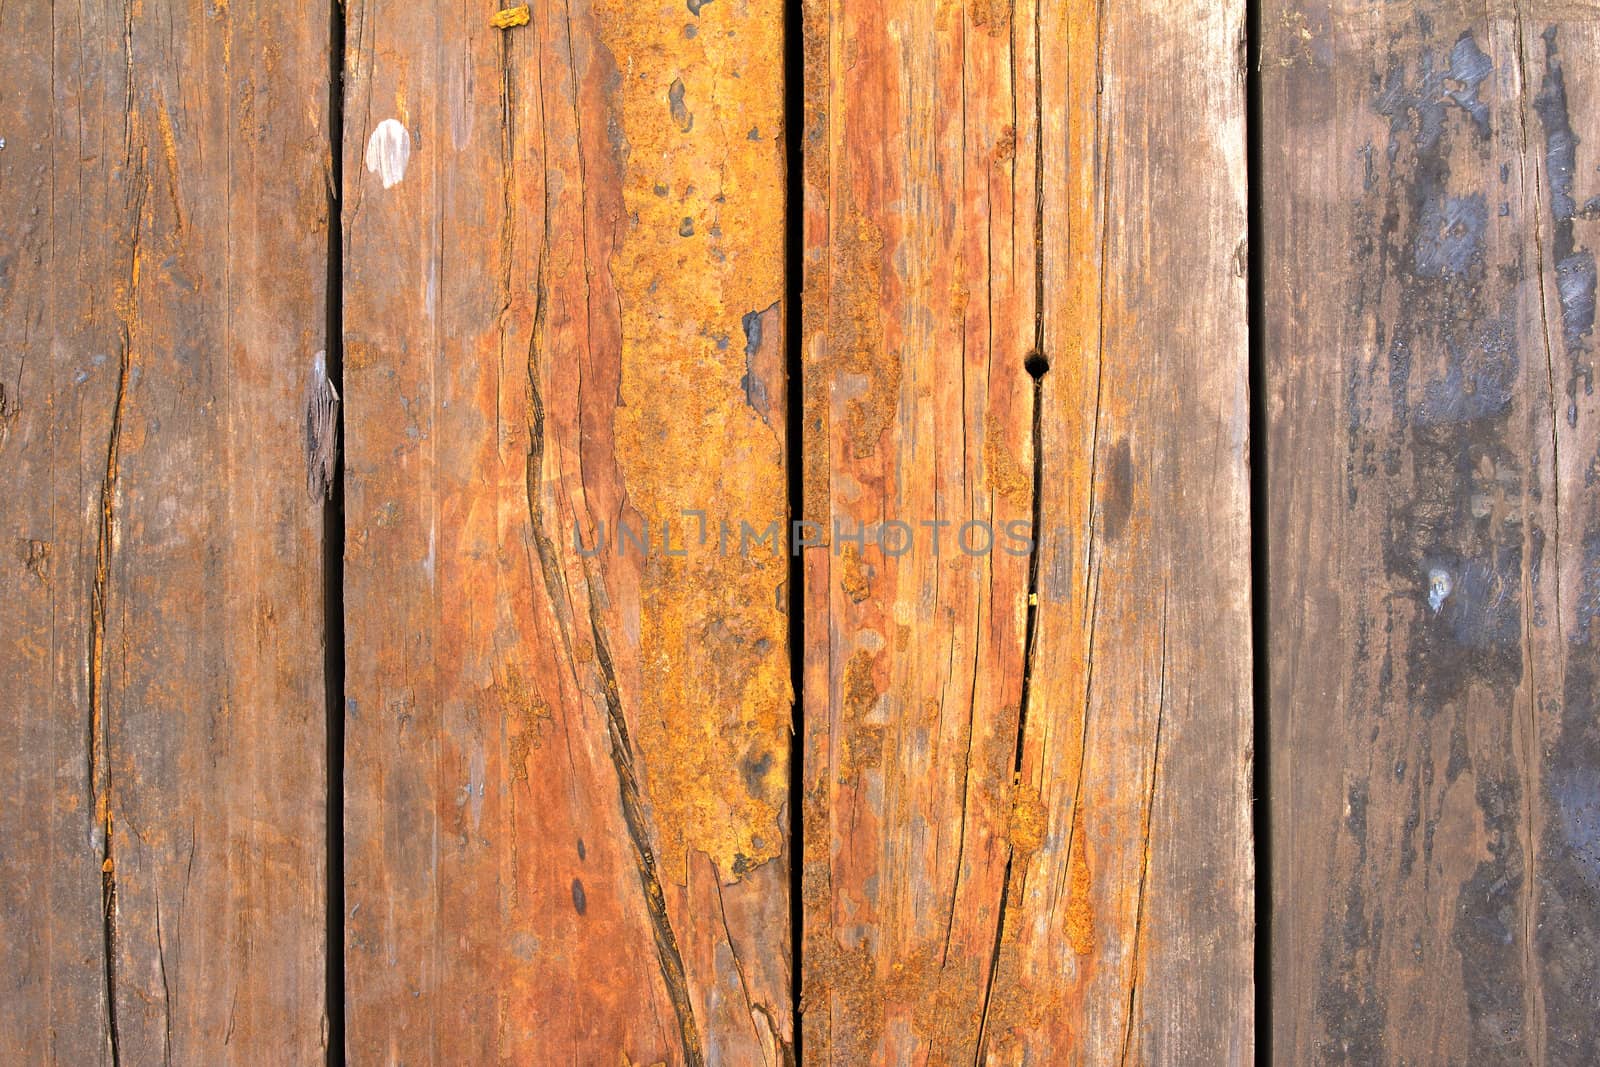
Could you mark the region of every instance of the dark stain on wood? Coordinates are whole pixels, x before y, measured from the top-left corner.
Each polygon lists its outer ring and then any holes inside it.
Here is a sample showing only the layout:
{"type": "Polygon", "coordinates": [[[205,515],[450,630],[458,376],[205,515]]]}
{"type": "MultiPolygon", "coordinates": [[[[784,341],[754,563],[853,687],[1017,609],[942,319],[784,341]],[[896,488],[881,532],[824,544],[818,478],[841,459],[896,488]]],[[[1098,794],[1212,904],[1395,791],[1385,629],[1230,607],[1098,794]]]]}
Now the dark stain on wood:
{"type": "MultiPolygon", "coordinates": [[[[1596,995],[1575,961],[1593,958],[1600,909],[1565,813],[1588,810],[1576,780],[1600,753],[1587,739],[1594,695],[1584,689],[1593,653],[1572,601],[1571,578],[1582,569],[1580,544],[1600,509],[1582,487],[1598,414],[1587,389],[1594,266],[1577,233],[1578,131],[1558,44],[1574,34],[1593,47],[1593,21],[1526,23],[1519,12],[1462,13],[1447,3],[1407,4],[1364,24],[1342,6],[1269,4],[1265,60],[1266,250],[1272,668],[1275,1056],[1286,1062],[1588,1062],[1596,995]]],[[[1583,92],[1600,88],[1585,69],[1583,92]]]]}

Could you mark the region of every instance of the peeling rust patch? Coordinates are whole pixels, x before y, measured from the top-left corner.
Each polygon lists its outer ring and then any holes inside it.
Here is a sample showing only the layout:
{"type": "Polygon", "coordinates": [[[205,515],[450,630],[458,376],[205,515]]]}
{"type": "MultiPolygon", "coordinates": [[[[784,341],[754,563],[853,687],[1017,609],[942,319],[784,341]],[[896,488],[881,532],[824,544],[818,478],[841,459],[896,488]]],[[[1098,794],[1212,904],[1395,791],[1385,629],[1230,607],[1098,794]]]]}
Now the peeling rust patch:
{"type": "Polygon", "coordinates": [[[847,436],[856,459],[875,456],[881,437],[894,422],[898,407],[902,363],[898,353],[884,354],[881,342],[882,277],[884,248],[883,231],[868,217],[852,209],[846,211],[834,239],[838,271],[827,342],[829,366],[824,369],[825,379],[850,398],[844,402],[847,436]]]}
{"type": "Polygon", "coordinates": [[[791,715],[786,618],[772,592],[787,580],[787,559],[764,553],[720,555],[715,537],[682,515],[695,510],[735,524],[747,517],[759,529],[785,512],[784,446],[751,397],[760,390],[775,405],[773,380],[756,366],[781,340],[776,321],[750,320],[751,309],[778,307],[783,278],[783,197],[768,195],[782,164],[781,141],[752,141],[729,131],[782,128],[782,18],[770,0],[725,15],[738,34],[682,34],[681,25],[618,0],[600,0],[594,19],[602,47],[627,75],[615,83],[616,126],[627,135],[623,180],[624,231],[609,265],[615,292],[651,296],[621,301],[621,382],[614,422],[616,454],[631,511],[656,531],[668,523],[684,556],[651,555],[640,565],[639,707],[633,714],[641,793],[646,797],[665,876],[683,883],[692,851],[708,855],[725,880],[732,880],[782,855],[791,715]],[[674,233],[694,232],[695,240],[660,240],[674,233]],[[672,122],[661,115],[663,83],[672,122]],[[745,346],[728,343],[743,332],[745,346]]]}
{"type": "Polygon", "coordinates": [[[846,664],[843,680],[843,751],[840,758],[841,784],[854,781],[860,770],[879,767],[882,763],[885,731],[883,726],[865,722],[880,696],[873,678],[873,655],[863,650],[854,653],[846,664]]]}
{"type": "Polygon", "coordinates": [[[841,589],[853,603],[861,603],[869,597],[871,592],[871,567],[863,563],[859,549],[853,544],[843,546],[841,557],[841,570],[840,581],[841,589]]]}
{"type": "Polygon", "coordinates": [[[984,458],[989,478],[996,492],[1013,503],[1026,504],[1033,498],[1033,475],[1019,463],[1006,441],[1002,424],[991,413],[985,420],[984,458]]]}
{"type": "Polygon", "coordinates": [[[1094,914],[1091,894],[1092,879],[1088,856],[1088,847],[1083,828],[1082,809],[1074,811],[1072,836],[1073,844],[1068,857],[1068,893],[1066,903],[1066,913],[1068,940],[1074,952],[1081,956],[1091,955],[1095,946],[1094,914]]]}
{"type": "Polygon", "coordinates": [[[1020,783],[1014,791],[1012,808],[1008,829],[1008,837],[1015,856],[1019,859],[1024,859],[1036,852],[1044,842],[1048,824],[1048,813],[1035,786],[1020,783]]]}
{"type": "Polygon", "coordinates": [[[494,27],[504,30],[529,24],[530,18],[530,9],[528,5],[524,4],[496,11],[490,18],[490,24],[494,27]]]}
{"type": "Polygon", "coordinates": [[[513,781],[525,783],[529,780],[528,760],[532,752],[541,748],[547,735],[553,728],[553,716],[548,704],[529,691],[518,666],[514,663],[506,665],[504,681],[497,683],[496,689],[504,711],[504,726],[508,740],[511,776],[513,781]]]}

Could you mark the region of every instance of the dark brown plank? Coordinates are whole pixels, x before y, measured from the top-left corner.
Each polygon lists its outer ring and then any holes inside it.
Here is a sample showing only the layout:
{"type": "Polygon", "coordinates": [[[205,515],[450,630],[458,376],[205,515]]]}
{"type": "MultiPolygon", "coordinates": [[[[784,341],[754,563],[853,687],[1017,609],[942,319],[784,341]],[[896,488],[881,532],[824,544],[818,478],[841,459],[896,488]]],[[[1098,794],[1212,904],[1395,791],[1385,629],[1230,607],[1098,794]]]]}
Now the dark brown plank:
{"type": "Polygon", "coordinates": [[[805,509],[829,543],[807,549],[804,1053],[814,1062],[1237,1062],[1252,1056],[1249,621],[1241,4],[854,4],[817,1],[807,5],[805,509]],[[845,539],[893,520],[916,533],[905,553],[845,539]],[[1039,514],[1037,552],[1017,552],[1008,532],[1039,514]],[[993,530],[990,550],[964,550],[958,538],[969,521],[993,530]],[[1037,387],[1026,369],[1031,356],[1050,363],[1037,387]]]}
{"type": "Polygon", "coordinates": [[[346,790],[349,1054],[353,1062],[783,1063],[791,1044],[786,833],[790,703],[784,557],[719,552],[717,523],[785,521],[780,11],[775,0],[534,5],[525,25],[490,26],[491,7],[383,2],[349,4],[345,217],[348,681],[346,790]],[[617,524],[651,532],[653,552],[617,551],[617,524]],[[700,542],[689,509],[705,511],[712,538],[700,542]]]}
{"type": "Polygon", "coordinates": [[[1600,737],[1595,734],[1600,602],[1600,401],[1593,395],[1594,204],[1600,85],[1593,6],[1562,3],[1273,4],[1264,9],[1265,209],[1269,443],[1274,1057],[1284,1063],[1592,1063],[1600,1053],[1594,962],[1600,952],[1600,737]]]}
{"type": "Polygon", "coordinates": [[[0,592],[7,618],[0,644],[0,872],[0,952],[6,976],[0,1002],[0,1058],[12,1063],[316,1062],[324,1044],[324,681],[322,655],[322,506],[306,494],[304,397],[325,324],[328,10],[315,2],[267,19],[220,4],[149,3],[0,6],[0,138],[0,500],[4,500],[0,592]]]}

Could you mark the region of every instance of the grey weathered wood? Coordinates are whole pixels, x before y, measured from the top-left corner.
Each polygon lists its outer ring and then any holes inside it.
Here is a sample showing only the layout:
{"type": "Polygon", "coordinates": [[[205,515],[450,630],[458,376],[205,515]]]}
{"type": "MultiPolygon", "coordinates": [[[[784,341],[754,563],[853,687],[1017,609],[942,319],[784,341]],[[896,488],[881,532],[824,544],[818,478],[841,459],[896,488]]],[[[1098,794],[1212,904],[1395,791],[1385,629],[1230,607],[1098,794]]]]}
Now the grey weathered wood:
{"type": "Polygon", "coordinates": [[[147,3],[0,6],[0,361],[0,597],[6,617],[0,648],[0,1055],[7,1063],[312,1063],[323,1056],[325,803],[322,559],[323,506],[306,495],[305,395],[315,356],[326,343],[328,8],[316,2],[271,16],[214,4],[147,3]]]}
{"type": "Polygon", "coordinates": [[[1600,98],[1595,9],[1574,3],[1271,4],[1263,12],[1265,303],[1268,404],[1274,1053],[1280,1063],[1593,1063],[1600,1051],[1595,960],[1600,957],[1600,736],[1594,732],[1600,647],[1600,400],[1593,395],[1593,317],[1600,98]]]}

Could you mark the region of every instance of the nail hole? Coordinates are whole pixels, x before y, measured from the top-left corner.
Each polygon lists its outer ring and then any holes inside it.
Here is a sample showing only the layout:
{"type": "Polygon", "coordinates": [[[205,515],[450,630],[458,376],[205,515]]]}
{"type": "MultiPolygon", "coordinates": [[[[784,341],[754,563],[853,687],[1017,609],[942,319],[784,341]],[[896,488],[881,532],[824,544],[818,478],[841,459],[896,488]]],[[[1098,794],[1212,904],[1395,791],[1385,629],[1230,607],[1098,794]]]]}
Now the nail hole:
{"type": "Polygon", "coordinates": [[[1050,363],[1047,357],[1037,352],[1031,352],[1025,357],[1024,367],[1027,373],[1035,379],[1041,379],[1050,367],[1050,363]]]}

